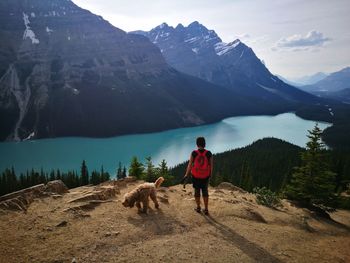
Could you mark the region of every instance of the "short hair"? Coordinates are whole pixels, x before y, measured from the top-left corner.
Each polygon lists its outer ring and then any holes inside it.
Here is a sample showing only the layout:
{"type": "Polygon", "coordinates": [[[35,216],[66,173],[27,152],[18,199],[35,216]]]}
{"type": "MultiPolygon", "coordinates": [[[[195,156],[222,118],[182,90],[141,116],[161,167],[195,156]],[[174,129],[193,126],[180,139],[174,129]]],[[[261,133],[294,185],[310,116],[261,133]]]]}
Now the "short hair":
{"type": "Polygon", "coordinates": [[[198,137],[196,140],[197,147],[201,147],[205,148],[206,144],[205,139],[204,137],[198,137]]]}

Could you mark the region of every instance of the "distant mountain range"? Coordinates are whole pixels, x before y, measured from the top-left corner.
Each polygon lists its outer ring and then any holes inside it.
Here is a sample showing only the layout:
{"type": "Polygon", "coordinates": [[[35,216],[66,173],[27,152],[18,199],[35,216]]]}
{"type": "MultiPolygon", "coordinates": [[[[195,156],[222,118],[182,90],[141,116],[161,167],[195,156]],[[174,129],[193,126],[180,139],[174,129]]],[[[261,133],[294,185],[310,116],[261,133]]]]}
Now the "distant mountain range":
{"type": "Polygon", "coordinates": [[[324,98],[330,98],[345,102],[350,103],[350,67],[347,67],[331,74],[325,78],[317,82],[312,85],[308,85],[300,87],[303,90],[324,98]]]}
{"type": "Polygon", "coordinates": [[[158,46],[166,60],[173,67],[182,72],[230,89],[236,92],[242,96],[246,96],[270,104],[281,104],[289,105],[302,102],[310,103],[315,101],[314,97],[291,86],[285,83],[270,73],[269,71],[251,49],[238,39],[228,43],[224,43],[214,31],[208,29],[196,21],[185,27],[181,24],[177,25],[175,28],[164,23],[147,32],[143,31],[135,31],[131,33],[144,35],[149,38],[152,42],[158,46]]]}
{"type": "Polygon", "coordinates": [[[163,24],[150,32],[138,32],[148,37],[135,34],[129,34],[113,26],[99,16],[78,7],[72,1],[50,0],[43,1],[27,0],[2,0],[0,4],[1,15],[0,22],[0,140],[22,140],[27,139],[66,136],[78,136],[101,137],[152,131],[203,124],[216,121],[229,116],[260,114],[275,114],[296,109],[302,104],[314,103],[319,100],[315,97],[286,84],[273,76],[255,55],[253,51],[239,40],[226,44],[215,33],[196,22],[187,27],[179,26],[173,28],[163,24]]]}
{"type": "Polygon", "coordinates": [[[319,81],[320,81],[328,76],[328,74],[321,72],[319,72],[312,75],[305,76],[300,78],[292,79],[292,81],[300,84],[301,85],[311,85],[319,81]]]}

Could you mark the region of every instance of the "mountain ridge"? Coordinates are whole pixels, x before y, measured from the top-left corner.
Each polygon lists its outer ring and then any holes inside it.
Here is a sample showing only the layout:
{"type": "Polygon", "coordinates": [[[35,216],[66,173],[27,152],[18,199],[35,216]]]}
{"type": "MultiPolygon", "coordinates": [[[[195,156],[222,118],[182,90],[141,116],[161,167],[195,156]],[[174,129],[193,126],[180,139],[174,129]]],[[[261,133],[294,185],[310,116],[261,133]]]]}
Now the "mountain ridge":
{"type": "Polygon", "coordinates": [[[134,31],[129,33],[134,34],[141,34],[148,37],[153,43],[157,45],[168,63],[176,69],[182,72],[198,77],[215,84],[229,88],[244,96],[254,97],[269,102],[282,101],[285,103],[306,102],[308,103],[318,101],[315,97],[300,90],[286,84],[271,74],[259,58],[257,58],[253,50],[238,39],[228,43],[224,43],[214,30],[210,30],[195,20],[186,27],[180,24],[174,28],[164,23],[154,28],[148,32],[144,31],[134,31]]]}
{"type": "Polygon", "coordinates": [[[338,71],[332,73],[323,79],[311,85],[302,86],[301,88],[305,91],[309,92],[320,97],[335,99],[341,102],[349,103],[350,99],[349,93],[350,87],[350,67],[346,67],[338,71]]]}

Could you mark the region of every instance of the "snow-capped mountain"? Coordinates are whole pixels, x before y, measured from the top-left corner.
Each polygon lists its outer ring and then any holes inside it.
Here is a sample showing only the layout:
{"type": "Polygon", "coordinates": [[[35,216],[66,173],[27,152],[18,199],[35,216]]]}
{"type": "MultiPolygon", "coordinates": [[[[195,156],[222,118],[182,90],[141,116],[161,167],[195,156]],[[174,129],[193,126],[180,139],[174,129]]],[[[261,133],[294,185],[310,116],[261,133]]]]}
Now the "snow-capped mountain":
{"type": "Polygon", "coordinates": [[[196,21],[185,27],[181,24],[175,27],[175,28],[164,23],[147,32],[143,31],[135,31],[130,33],[141,34],[148,37],[153,43],[157,45],[168,63],[176,69],[180,71],[206,80],[221,86],[227,87],[244,96],[256,97],[262,100],[273,102],[287,101],[291,102],[312,101],[316,98],[285,83],[270,73],[266,67],[250,48],[241,41],[237,39],[229,43],[224,43],[214,31],[208,29],[196,21]]]}
{"type": "Polygon", "coordinates": [[[127,133],[146,132],[201,124],[218,120],[227,116],[260,112],[249,106],[249,102],[242,99],[229,90],[220,90],[212,84],[176,71],[167,64],[158,48],[145,37],[127,33],[113,26],[101,17],[78,7],[70,0],[1,0],[0,8],[0,140],[22,140],[28,138],[36,138],[66,136],[82,136],[101,137],[127,133]],[[197,101],[199,98],[207,107],[202,107],[197,101]]]}

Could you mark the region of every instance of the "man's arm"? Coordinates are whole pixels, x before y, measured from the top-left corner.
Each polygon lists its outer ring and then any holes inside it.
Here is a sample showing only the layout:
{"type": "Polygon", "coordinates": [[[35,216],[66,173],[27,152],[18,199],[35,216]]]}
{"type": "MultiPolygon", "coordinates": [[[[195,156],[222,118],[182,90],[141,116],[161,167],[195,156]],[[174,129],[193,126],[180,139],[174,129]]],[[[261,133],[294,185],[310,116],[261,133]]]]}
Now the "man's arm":
{"type": "Polygon", "coordinates": [[[191,154],[188,165],[186,171],[186,172],[184,177],[187,177],[190,173],[192,167],[193,159],[192,154],[191,154]]]}

